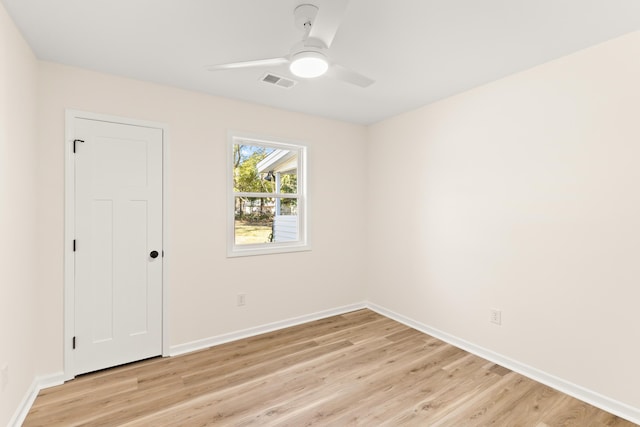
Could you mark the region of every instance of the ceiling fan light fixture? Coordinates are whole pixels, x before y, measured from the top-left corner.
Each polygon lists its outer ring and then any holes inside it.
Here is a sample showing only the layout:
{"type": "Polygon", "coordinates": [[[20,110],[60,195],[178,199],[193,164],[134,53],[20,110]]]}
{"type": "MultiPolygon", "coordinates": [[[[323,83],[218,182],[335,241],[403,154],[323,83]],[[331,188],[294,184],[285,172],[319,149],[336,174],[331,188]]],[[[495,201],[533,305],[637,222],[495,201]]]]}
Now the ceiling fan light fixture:
{"type": "Polygon", "coordinates": [[[305,52],[300,52],[293,55],[290,65],[290,70],[295,76],[303,78],[313,78],[321,76],[327,72],[329,65],[327,58],[325,55],[319,52],[311,51],[303,51],[305,52]]]}

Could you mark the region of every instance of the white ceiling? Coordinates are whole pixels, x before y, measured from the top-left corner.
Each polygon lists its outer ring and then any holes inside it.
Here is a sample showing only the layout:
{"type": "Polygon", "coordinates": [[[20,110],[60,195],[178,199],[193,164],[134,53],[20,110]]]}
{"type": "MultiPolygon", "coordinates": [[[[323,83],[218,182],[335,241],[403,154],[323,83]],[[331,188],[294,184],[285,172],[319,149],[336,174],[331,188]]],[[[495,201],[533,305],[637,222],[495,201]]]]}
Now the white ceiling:
{"type": "MultiPolygon", "coordinates": [[[[358,123],[369,124],[618,36],[640,29],[640,0],[351,0],[330,51],[333,60],[377,80],[371,87],[361,88],[327,78],[300,81],[293,89],[284,89],[259,81],[266,71],[292,78],[286,66],[211,72],[205,69],[205,65],[288,55],[290,47],[303,36],[293,23],[293,9],[301,0],[1,0],[39,59],[46,60],[257,103],[358,123]]],[[[324,3],[339,0],[308,0],[322,9],[324,3]]]]}

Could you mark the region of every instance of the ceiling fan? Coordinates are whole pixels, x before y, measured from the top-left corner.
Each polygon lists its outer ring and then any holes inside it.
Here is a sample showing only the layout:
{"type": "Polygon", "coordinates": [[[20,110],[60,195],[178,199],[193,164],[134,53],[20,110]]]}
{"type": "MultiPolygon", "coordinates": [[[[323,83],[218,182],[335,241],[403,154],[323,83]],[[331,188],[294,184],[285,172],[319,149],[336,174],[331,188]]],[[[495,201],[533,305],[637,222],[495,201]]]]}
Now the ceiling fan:
{"type": "Polygon", "coordinates": [[[312,4],[300,4],[294,10],[295,25],[305,32],[302,41],[295,43],[287,56],[213,65],[206,68],[211,71],[228,70],[256,67],[264,67],[288,64],[291,73],[298,77],[305,78],[313,78],[325,75],[362,87],[367,87],[375,82],[372,79],[342,66],[331,61],[328,52],[346,10],[348,0],[330,0],[322,10],[312,4]]]}

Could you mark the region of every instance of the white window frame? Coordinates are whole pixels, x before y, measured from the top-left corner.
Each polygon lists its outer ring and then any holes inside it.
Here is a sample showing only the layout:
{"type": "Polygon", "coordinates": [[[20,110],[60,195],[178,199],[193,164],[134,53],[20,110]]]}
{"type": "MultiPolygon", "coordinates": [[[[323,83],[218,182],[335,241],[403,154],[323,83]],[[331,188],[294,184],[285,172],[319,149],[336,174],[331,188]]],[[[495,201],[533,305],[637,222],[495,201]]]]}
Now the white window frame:
{"type": "MultiPolygon", "coordinates": [[[[227,162],[227,214],[228,218],[227,227],[227,257],[234,257],[251,256],[304,251],[311,250],[308,235],[307,175],[307,146],[301,143],[284,140],[277,138],[263,137],[236,132],[229,132],[227,162]],[[234,193],[233,166],[233,149],[235,144],[262,146],[296,151],[298,155],[298,166],[297,197],[298,203],[297,207],[298,213],[298,240],[289,242],[272,242],[253,244],[235,245],[235,197],[239,195],[250,197],[262,197],[266,193],[234,193]]],[[[282,198],[291,198],[292,194],[288,193],[268,193],[269,197],[282,198]]]]}

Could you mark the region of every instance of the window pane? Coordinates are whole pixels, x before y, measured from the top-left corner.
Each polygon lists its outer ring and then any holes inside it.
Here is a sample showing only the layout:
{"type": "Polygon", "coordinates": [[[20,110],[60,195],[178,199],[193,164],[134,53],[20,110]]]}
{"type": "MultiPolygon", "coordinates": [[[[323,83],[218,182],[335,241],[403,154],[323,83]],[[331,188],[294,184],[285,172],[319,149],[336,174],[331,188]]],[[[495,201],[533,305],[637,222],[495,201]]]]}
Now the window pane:
{"type": "Polygon", "coordinates": [[[298,198],[277,198],[276,200],[276,204],[275,215],[298,215],[298,198]]]}
{"type": "Polygon", "coordinates": [[[270,193],[275,191],[275,176],[267,171],[262,170],[265,165],[265,159],[278,150],[273,148],[254,145],[242,144],[234,144],[233,158],[234,164],[233,172],[234,184],[234,192],[268,192],[270,193]]]}
{"type": "Polygon", "coordinates": [[[234,233],[236,245],[257,244],[268,243],[273,241],[273,231],[275,207],[275,199],[271,198],[253,198],[235,197],[235,222],[234,233]]]}
{"type": "Polygon", "coordinates": [[[280,173],[279,182],[280,180],[280,192],[287,194],[297,194],[298,189],[297,188],[297,169],[295,170],[284,173],[280,173]]]}

